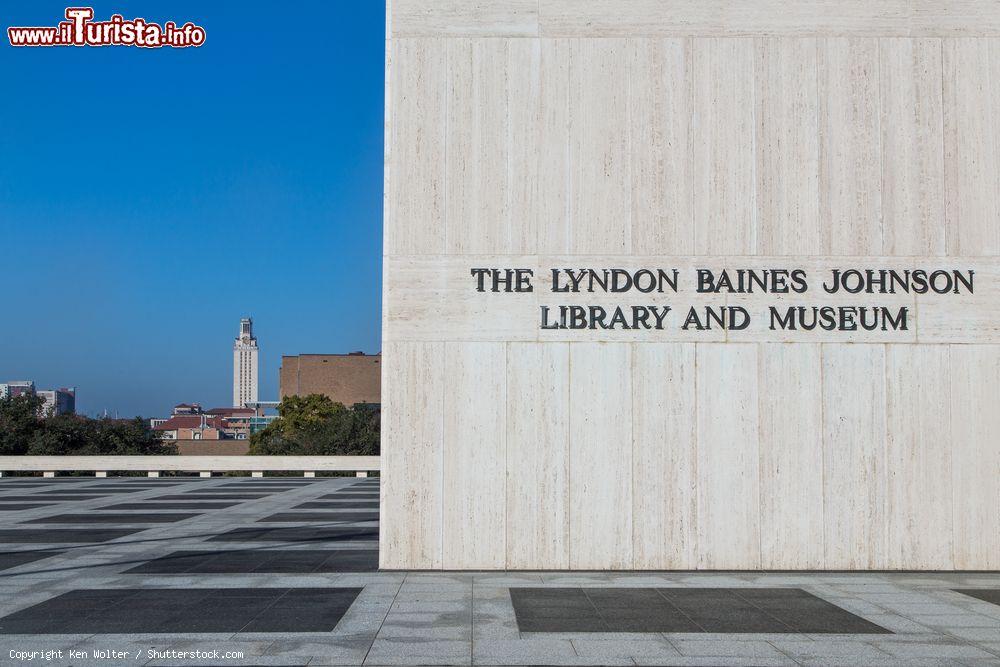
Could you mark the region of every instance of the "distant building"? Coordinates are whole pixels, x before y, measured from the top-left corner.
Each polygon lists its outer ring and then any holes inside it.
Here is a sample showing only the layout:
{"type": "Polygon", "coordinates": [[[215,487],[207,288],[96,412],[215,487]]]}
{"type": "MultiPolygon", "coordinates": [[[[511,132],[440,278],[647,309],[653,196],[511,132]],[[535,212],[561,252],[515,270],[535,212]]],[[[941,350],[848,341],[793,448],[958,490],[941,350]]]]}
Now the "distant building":
{"type": "Polygon", "coordinates": [[[43,403],[39,410],[39,416],[55,416],[75,413],[75,400],[76,388],[62,388],[51,390],[37,390],[33,381],[26,380],[24,381],[10,381],[6,383],[0,384],[0,398],[14,398],[25,395],[34,395],[43,399],[43,403]]]}
{"type": "Polygon", "coordinates": [[[224,429],[226,436],[236,439],[244,439],[248,438],[251,432],[251,420],[257,416],[257,410],[250,408],[214,408],[205,412],[206,415],[220,417],[224,420],[224,429]]]}
{"type": "Polygon", "coordinates": [[[233,406],[238,407],[245,407],[247,403],[256,402],[258,398],[258,351],[257,340],[253,335],[253,323],[251,318],[242,318],[240,324],[240,332],[234,343],[233,392],[233,406]]]}
{"type": "Polygon", "coordinates": [[[204,415],[175,415],[169,419],[152,427],[152,430],[165,440],[217,440],[226,439],[225,431],[226,427],[225,420],[219,417],[204,415]]]}
{"type": "Polygon", "coordinates": [[[249,426],[249,434],[251,435],[260,431],[267,427],[271,422],[278,418],[278,415],[264,415],[262,416],[255,416],[250,419],[249,426]]]}
{"type": "Polygon", "coordinates": [[[247,439],[252,432],[252,419],[274,419],[262,417],[262,411],[254,407],[239,408],[222,407],[203,410],[199,403],[182,403],[174,406],[171,417],[150,419],[150,428],[160,434],[163,439],[200,439],[204,440],[227,439],[247,439]]]}
{"type": "Polygon", "coordinates": [[[35,394],[45,400],[40,410],[43,416],[56,416],[75,413],[75,388],[61,388],[53,390],[39,390],[35,394]]]}
{"type": "Polygon", "coordinates": [[[358,403],[381,404],[381,354],[367,355],[361,351],[348,354],[308,354],[283,356],[279,375],[280,395],[281,399],[294,395],[323,394],[335,401],[350,406],[358,403]]]}
{"type": "Polygon", "coordinates": [[[36,393],[35,386],[33,381],[10,381],[0,385],[0,398],[13,398],[22,395],[33,395],[36,393]]]}

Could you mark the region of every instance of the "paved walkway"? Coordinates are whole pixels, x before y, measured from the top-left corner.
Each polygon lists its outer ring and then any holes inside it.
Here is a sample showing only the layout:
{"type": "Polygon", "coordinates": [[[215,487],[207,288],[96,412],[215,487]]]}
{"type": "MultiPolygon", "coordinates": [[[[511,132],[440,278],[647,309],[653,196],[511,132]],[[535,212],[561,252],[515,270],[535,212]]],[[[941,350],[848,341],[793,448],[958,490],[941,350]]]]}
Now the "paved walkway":
{"type": "Polygon", "coordinates": [[[1000,665],[1000,606],[955,589],[1000,590],[1000,574],[470,573],[370,572],[377,547],[371,508],[378,482],[343,478],[307,480],[216,478],[0,480],[0,621],[0,664],[19,664],[10,651],[63,651],[47,661],[38,656],[28,664],[99,665],[575,664],[740,665],[1000,665]],[[658,632],[521,632],[510,588],[637,588],[651,589],[797,588],[888,632],[874,634],[658,632]],[[287,627],[331,627],[313,632],[288,631],[287,627]],[[171,652],[201,652],[220,656],[171,656],[171,652]],[[95,659],[100,651],[119,652],[119,658],[95,659]],[[106,629],[125,627],[132,631],[109,633],[106,629]]]}

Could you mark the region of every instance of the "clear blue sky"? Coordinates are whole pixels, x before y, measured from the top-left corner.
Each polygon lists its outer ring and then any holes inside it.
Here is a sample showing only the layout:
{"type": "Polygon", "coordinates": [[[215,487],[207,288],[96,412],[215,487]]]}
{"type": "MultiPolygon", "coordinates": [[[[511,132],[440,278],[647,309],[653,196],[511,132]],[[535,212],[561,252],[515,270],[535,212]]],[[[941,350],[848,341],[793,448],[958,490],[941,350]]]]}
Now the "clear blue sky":
{"type": "Polygon", "coordinates": [[[89,415],[107,409],[123,415],[162,416],[177,402],[193,401],[212,406],[231,404],[232,346],[240,316],[252,315],[261,350],[261,399],[275,398],[281,354],[379,351],[380,313],[384,63],[384,3],[378,0],[160,2],[113,1],[93,3],[97,20],[118,13],[159,23],[191,21],[207,29],[206,45],[196,49],[140,49],[132,47],[15,49],[7,43],[7,26],[56,25],[68,4],[42,0],[4,1],[0,9],[0,286],[0,381],[31,378],[42,388],[77,385],[80,408],[89,415]]]}

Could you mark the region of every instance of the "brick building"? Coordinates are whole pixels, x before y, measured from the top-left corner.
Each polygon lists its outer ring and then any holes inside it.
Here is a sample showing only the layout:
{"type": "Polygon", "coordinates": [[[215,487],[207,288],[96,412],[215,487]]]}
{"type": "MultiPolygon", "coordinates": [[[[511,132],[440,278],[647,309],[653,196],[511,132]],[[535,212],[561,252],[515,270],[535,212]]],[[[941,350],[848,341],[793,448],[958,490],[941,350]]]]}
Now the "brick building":
{"type": "Polygon", "coordinates": [[[293,395],[323,394],[347,406],[362,403],[381,404],[381,354],[367,355],[360,351],[348,354],[308,354],[283,356],[279,376],[280,398],[293,395]]]}
{"type": "Polygon", "coordinates": [[[165,440],[219,440],[227,438],[226,430],[227,426],[226,420],[221,417],[200,414],[196,415],[175,415],[161,423],[154,425],[152,430],[165,440]]]}

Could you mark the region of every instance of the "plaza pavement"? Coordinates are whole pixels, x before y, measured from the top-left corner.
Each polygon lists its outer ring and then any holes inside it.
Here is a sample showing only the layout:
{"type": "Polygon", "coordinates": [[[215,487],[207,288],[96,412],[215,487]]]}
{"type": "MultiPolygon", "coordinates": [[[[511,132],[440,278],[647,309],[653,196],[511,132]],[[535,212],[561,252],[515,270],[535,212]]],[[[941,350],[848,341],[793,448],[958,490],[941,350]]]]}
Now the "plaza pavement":
{"type": "Polygon", "coordinates": [[[378,478],[162,478],[2,478],[0,489],[0,664],[69,665],[391,665],[402,664],[495,665],[1000,665],[1000,573],[776,573],[376,572],[378,478]],[[661,628],[663,617],[664,613],[690,632],[601,631],[605,628],[661,628]],[[712,620],[748,630],[764,617],[771,632],[710,632],[712,620]],[[63,656],[20,661],[10,652],[61,651],[63,656]],[[816,614],[779,608],[785,592],[816,614]],[[168,652],[199,651],[221,656],[174,658],[168,652]],[[118,657],[95,658],[95,651],[118,651],[118,657]],[[859,631],[835,633],[840,622],[859,631]],[[581,612],[580,600],[597,601],[581,612]]]}

